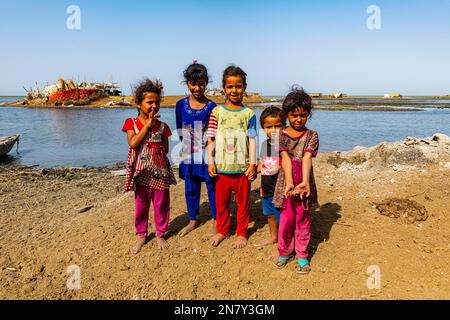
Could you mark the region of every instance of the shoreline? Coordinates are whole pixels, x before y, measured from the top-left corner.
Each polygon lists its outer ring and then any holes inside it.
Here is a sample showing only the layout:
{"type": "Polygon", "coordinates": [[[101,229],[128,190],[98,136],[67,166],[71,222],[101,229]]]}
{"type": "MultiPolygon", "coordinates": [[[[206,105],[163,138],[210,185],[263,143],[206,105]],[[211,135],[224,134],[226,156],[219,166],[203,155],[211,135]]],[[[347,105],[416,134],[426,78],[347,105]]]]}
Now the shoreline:
{"type": "MultiPolygon", "coordinates": [[[[342,106],[330,106],[316,105],[314,110],[340,111],[374,111],[397,112],[414,112],[425,111],[419,107],[418,108],[380,107],[364,107],[342,106]]],[[[30,109],[41,109],[74,110],[79,109],[83,110],[100,109],[135,109],[134,107],[120,106],[109,106],[101,107],[89,105],[84,105],[69,107],[65,107],[59,106],[55,107],[47,106],[14,106],[6,105],[1,107],[27,108],[30,109]]],[[[268,107],[273,105],[267,106],[250,106],[249,108],[256,110],[263,110],[268,107]]],[[[161,106],[160,109],[174,109],[176,105],[169,105],[167,106],[161,106]]],[[[428,107],[429,109],[434,107],[428,107]]],[[[448,108],[450,109],[450,105],[448,108]]]]}
{"type": "MultiPolygon", "coordinates": [[[[332,150],[321,152],[320,155],[326,158],[334,157],[339,157],[346,154],[357,153],[361,150],[366,150],[382,148],[386,145],[400,144],[410,145],[414,146],[421,143],[425,143],[428,145],[431,143],[435,143],[441,139],[445,139],[450,146],[450,138],[444,134],[437,133],[432,136],[424,138],[409,137],[405,137],[405,140],[394,142],[383,141],[373,146],[365,146],[357,145],[350,149],[340,150],[332,150]]],[[[68,170],[82,171],[85,170],[96,170],[99,172],[108,172],[126,169],[126,161],[118,161],[112,164],[94,166],[92,165],[70,166],[55,166],[51,167],[47,166],[41,166],[38,164],[29,166],[23,165],[17,165],[9,163],[0,164],[0,170],[2,170],[10,168],[18,170],[36,170],[40,171],[45,170],[61,171],[68,170]]],[[[174,171],[178,172],[178,163],[171,166],[174,171]]]]}
{"type": "MultiPolygon", "coordinates": [[[[442,102],[436,102],[431,105],[417,100],[450,100],[450,97],[436,97],[432,96],[426,97],[421,96],[415,97],[407,97],[399,99],[387,99],[376,96],[351,96],[338,99],[330,97],[313,98],[314,105],[317,110],[344,111],[380,111],[393,112],[416,111],[423,111],[422,109],[434,108],[441,109],[450,109],[450,103],[442,102]]],[[[46,104],[28,104],[26,100],[14,102],[5,102],[0,104],[0,107],[18,107],[31,108],[54,109],[134,109],[133,100],[133,96],[113,96],[99,99],[89,104],[74,105],[69,103],[69,106],[54,105],[46,104]],[[106,105],[109,103],[120,103],[125,102],[132,105],[106,105]]],[[[253,109],[263,109],[269,106],[280,104],[281,99],[269,98],[262,96],[249,96],[244,99],[244,104],[266,104],[264,105],[250,105],[249,107],[253,109]]],[[[161,108],[174,108],[177,101],[187,96],[185,94],[178,96],[164,96],[161,103],[161,108]]],[[[218,104],[225,102],[223,97],[207,97],[218,104]]]]}

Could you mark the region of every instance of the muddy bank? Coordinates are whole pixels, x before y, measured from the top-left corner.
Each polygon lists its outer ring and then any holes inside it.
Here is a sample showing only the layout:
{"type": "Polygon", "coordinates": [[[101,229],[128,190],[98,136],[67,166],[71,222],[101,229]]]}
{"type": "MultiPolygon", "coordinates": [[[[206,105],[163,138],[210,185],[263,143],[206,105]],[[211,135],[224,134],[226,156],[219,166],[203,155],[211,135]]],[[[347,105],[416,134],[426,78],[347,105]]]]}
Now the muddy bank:
{"type": "MultiPolygon", "coordinates": [[[[446,97],[420,97],[421,101],[405,98],[397,100],[369,97],[346,97],[342,99],[326,98],[314,99],[315,108],[319,110],[344,111],[374,111],[401,112],[422,111],[428,108],[436,108],[443,109],[450,108],[450,103],[446,102],[438,102],[426,103],[427,100],[444,100],[446,97]]],[[[10,102],[0,103],[0,106],[10,106],[34,108],[83,108],[87,109],[98,108],[135,108],[132,96],[112,96],[91,101],[83,100],[54,105],[48,103],[43,99],[32,101],[22,100],[15,102],[10,102]]],[[[258,109],[263,109],[270,105],[280,105],[282,98],[269,98],[258,96],[249,96],[244,98],[244,103],[252,104],[256,103],[257,105],[251,105],[251,108],[258,109]],[[258,105],[260,103],[264,105],[258,105]]],[[[168,96],[164,97],[161,103],[161,108],[174,108],[177,101],[185,97],[181,95],[179,96],[168,96]]],[[[208,97],[212,100],[219,104],[224,103],[224,97],[208,97]]]]}
{"type": "MultiPolygon", "coordinates": [[[[26,100],[22,100],[15,102],[7,102],[0,104],[0,106],[11,106],[37,108],[69,108],[73,107],[80,108],[135,108],[133,96],[110,96],[98,99],[92,100],[67,101],[63,104],[59,103],[55,105],[47,102],[45,99],[26,100]]],[[[185,95],[178,96],[164,96],[161,102],[161,108],[171,108],[175,107],[177,101],[185,97],[185,95]]],[[[244,103],[253,103],[266,102],[271,101],[260,96],[249,96],[244,98],[244,103]]],[[[225,101],[224,97],[214,97],[208,96],[208,98],[219,104],[225,101]]]]}
{"type": "MultiPolygon", "coordinates": [[[[176,235],[188,221],[182,180],[171,191],[171,218],[168,235],[169,251],[158,252],[153,234],[139,255],[131,255],[129,251],[135,240],[133,225],[134,198],[132,193],[123,194],[123,176],[114,175],[122,166],[98,168],[63,168],[49,169],[0,167],[0,299],[307,299],[450,299],[450,283],[448,260],[450,253],[450,212],[448,206],[450,183],[450,161],[448,152],[434,153],[429,158],[418,157],[399,168],[394,163],[404,158],[402,150],[381,158],[383,152],[373,153],[379,146],[364,152],[371,156],[360,164],[335,161],[336,153],[319,154],[314,164],[321,206],[312,214],[312,239],[309,247],[312,271],[308,276],[301,276],[293,272],[294,261],[280,271],[271,265],[277,254],[275,245],[264,247],[255,246],[268,236],[268,227],[262,214],[258,179],[252,186],[252,197],[249,245],[241,250],[233,250],[234,235],[215,248],[201,238],[209,231],[212,222],[205,189],[202,194],[200,227],[182,239],[176,235]],[[381,273],[381,288],[369,290],[367,283],[371,266],[379,266],[381,273]],[[79,268],[81,279],[79,289],[69,289],[67,285],[74,267],[79,268]],[[402,219],[402,211],[415,209],[417,220],[402,219]],[[366,162],[364,169],[354,168],[366,162]]],[[[350,159],[362,153],[358,150],[340,154],[342,159],[350,159]]],[[[423,152],[421,139],[415,138],[419,143],[410,147],[423,152]]],[[[432,137],[423,139],[437,142],[432,137]]]]}

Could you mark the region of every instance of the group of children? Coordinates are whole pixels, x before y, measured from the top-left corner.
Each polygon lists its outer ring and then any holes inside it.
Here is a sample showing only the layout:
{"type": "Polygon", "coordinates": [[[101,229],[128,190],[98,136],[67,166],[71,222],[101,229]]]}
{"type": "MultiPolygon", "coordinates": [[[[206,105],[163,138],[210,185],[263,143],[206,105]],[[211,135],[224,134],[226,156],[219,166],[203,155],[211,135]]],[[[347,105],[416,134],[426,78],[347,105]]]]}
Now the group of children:
{"type": "MultiPolygon", "coordinates": [[[[209,238],[213,246],[217,246],[230,235],[230,201],[233,193],[237,204],[235,248],[242,248],[247,245],[250,210],[251,183],[256,179],[257,174],[261,172],[261,190],[263,214],[267,216],[271,237],[263,241],[262,245],[278,243],[279,256],[274,266],[282,269],[292,257],[297,256],[296,273],[307,274],[310,270],[307,248],[310,238],[310,210],[317,202],[317,197],[311,159],[317,155],[319,140],[316,132],[305,127],[313,109],[311,97],[301,89],[294,87],[284,100],[281,108],[270,106],[263,111],[259,122],[268,138],[262,145],[259,160],[256,152],[257,121],[254,112],[242,103],[247,85],[247,74],[238,66],[229,66],[223,73],[222,84],[226,99],[224,104],[218,105],[206,97],[205,93],[209,78],[205,65],[194,62],[184,72],[184,78],[191,95],[177,102],[175,111],[177,132],[182,143],[179,176],[185,183],[185,197],[190,223],[180,231],[179,236],[185,236],[198,226],[201,186],[205,182],[214,223],[209,238]]],[[[139,116],[125,120],[122,130],[126,132],[129,145],[125,191],[135,191],[135,225],[138,241],[132,249],[133,254],[139,252],[146,241],[148,230],[149,209],[152,201],[154,207],[156,238],[159,250],[167,248],[168,244],[164,236],[168,229],[170,205],[170,185],[177,183],[168,158],[170,130],[169,126],[158,119],[163,87],[159,80],[144,79],[135,87],[134,94],[139,116]]]]}

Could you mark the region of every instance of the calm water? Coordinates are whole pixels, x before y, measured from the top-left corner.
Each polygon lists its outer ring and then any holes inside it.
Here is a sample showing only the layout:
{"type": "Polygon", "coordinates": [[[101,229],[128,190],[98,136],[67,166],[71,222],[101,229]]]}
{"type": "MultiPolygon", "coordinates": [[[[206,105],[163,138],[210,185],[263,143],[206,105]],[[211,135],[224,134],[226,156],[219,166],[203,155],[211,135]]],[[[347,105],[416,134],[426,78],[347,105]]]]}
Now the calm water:
{"type": "MultiPolygon", "coordinates": [[[[125,118],[136,116],[136,111],[132,109],[38,109],[0,107],[0,137],[17,133],[21,135],[18,155],[15,147],[7,157],[0,158],[0,163],[31,166],[36,165],[43,167],[68,166],[95,166],[108,165],[127,160],[127,144],[125,134],[120,131],[125,118]]],[[[408,136],[426,137],[438,132],[450,135],[450,109],[427,109],[421,112],[339,111],[316,110],[308,126],[318,131],[320,138],[320,151],[349,150],[356,146],[371,146],[384,141],[395,141],[404,139],[408,136]]],[[[161,119],[169,124],[171,128],[175,129],[174,109],[160,109],[161,119]]],[[[171,146],[176,145],[178,139],[174,137],[171,146]]],[[[262,110],[254,110],[258,118],[262,110]]]]}
{"type": "Polygon", "coordinates": [[[9,103],[13,102],[22,101],[23,99],[23,97],[0,97],[0,103],[8,102],[9,103]]]}

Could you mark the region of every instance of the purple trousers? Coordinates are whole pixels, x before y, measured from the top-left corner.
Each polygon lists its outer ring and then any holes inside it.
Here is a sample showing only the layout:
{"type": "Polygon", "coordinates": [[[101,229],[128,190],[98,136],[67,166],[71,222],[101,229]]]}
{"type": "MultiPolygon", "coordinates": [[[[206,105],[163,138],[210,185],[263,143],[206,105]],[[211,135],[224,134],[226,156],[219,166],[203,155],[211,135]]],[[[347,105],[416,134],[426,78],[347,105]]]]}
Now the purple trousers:
{"type": "Polygon", "coordinates": [[[148,233],[148,225],[150,204],[153,202],[156,237],[162,237],[168,229],[170,208],[170,194],[169,189],[163,190],[159,190],[140,185],[137,185],[135,193],[135,217],[134,221],[137,235],[141,237],[146,237],[148,233]]]}

